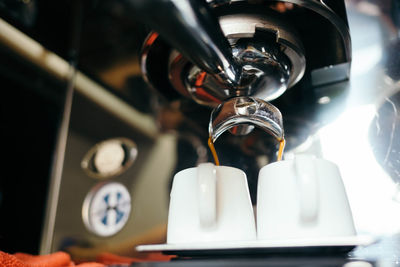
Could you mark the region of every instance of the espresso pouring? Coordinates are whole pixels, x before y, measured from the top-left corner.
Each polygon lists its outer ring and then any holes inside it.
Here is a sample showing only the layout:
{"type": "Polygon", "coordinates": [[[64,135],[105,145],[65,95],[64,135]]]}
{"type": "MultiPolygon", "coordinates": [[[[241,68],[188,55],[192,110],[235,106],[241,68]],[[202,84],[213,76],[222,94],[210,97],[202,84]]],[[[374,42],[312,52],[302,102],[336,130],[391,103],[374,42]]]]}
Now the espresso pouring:
{"type": "MultiPolygon", "coordinates": [[[[212,154],[214,159],[215,165],[219,166],[220,164],[218,156],[213,142],[211,137],[209,137],[208,141],[208,145],[210,150],[212,154]]],[[[283,157],[283,154],[286,142],[284,138],[283,138],[279,140],[279,147],[278,152],[277,161],[281,161],[283,157]]]]}

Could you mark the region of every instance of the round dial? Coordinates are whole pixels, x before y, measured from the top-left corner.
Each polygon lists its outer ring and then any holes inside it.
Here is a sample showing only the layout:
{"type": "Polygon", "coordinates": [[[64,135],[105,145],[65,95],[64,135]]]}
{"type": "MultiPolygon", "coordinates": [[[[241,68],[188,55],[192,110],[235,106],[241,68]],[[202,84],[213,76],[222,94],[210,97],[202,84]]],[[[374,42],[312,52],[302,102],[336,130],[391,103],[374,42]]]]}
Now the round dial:
{"type": "Polygon", "coordinates": [[[125,186],[120,183],[114,182],[109,183],[102,183],[94,187],[88,194],[85,199],[83,207],[83,219],[86,226],[91,232],[104,237],[113,235],[121,230],[128,220],[131,208],[131,200],[130,195],[125,186]]]}
{"type": "Polygon", "coordinates": [[[125,152],[120,142],[114,141],[112,142],[106,142],[99,146],[98,150],[94,158],[94,164],[99,173],[104,174],[115,173],[122,167],[125,156],[125,152]]]}
{"type": "Polygon", "coordinates": [[[127,138],[119,137],[121,138],[114,138],[108,139],[96,144],[86,153],[81,162],[81,167],[86,173],[88,175],[95,178],[104,179],[108,179],[122,174],[133,164],[137,157],[138,153],[137,145],[131,140],[127,138]]]}

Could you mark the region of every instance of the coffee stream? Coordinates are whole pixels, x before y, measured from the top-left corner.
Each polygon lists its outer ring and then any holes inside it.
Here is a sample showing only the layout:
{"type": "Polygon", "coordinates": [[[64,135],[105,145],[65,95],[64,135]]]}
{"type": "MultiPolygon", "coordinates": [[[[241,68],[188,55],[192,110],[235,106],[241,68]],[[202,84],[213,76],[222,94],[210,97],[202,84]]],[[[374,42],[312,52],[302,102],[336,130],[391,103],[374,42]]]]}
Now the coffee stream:
{"type": "MultiPolygon", "coordinates": [[[[213,156],[216,167],[220,165],[218,156],[216,152],[214,144],[211,137],[209,137],[208,141],[208,145],[211,152],[213,156]]],[[[284,138],[283,138],[279,140],[279,148],[278,152],[277,161],[281,161],[283,157],[283,152],[285,147],[285,143],[286,143],[284,138]]]]}
{"type": "Polygon", "coordinates": [[[279,140],[279,148],[278,152],[277,161],[281,161],[283,157],[283,153],[285,146],[286,142],[284,138],[283,138],[279,140]]]}
{"type": "Polygon", "coordinates": [[[211,137],[209,137],[208,141],[208,145],[211,152],[213,156],[214,160],[216,166],[219,166],[220,165],[218,157],[215,149],[214,144],[211,137]]]}

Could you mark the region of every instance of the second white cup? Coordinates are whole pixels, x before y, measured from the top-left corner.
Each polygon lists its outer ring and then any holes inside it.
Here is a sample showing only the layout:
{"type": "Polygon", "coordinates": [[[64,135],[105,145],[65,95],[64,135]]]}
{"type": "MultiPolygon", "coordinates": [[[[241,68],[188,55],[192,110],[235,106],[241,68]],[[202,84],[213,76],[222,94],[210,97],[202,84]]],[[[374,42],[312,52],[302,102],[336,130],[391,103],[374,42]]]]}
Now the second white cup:
{"type": "Polygon", "coordinates": [[[267,240],[306,238],[322,238],[354,236],[356,233],[350,208],[345,190],[338,167],[334,163],[308,155],[298,155],[292,160],[278,161],[265,166],[260,170],[258,184],[257,217],[257,231],[258,239],[267,240]]]}

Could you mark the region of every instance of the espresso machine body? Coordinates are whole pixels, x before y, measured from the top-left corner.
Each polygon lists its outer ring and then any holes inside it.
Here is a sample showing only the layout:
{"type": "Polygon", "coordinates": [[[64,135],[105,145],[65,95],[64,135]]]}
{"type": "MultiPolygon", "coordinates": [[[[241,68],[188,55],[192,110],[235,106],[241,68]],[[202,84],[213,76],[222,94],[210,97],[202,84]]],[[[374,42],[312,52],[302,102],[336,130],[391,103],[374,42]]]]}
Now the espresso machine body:
{"type": "MultiPolygon", "coordinates": [[[[238,64],[252,64],[248,62],[240,62],[239,55],[242,46],[259,46],[265,54],[270,54],[280,64],[286,65],[287,72],[285,87],[290,88],[299,83],[307,83],[306,87],[315,87],[342,81],[348,79],[351,59],[351,43],[344,1],[284,1],[280,2],[270,1],[207,1],[211,8],[207,13],[217,18],[203,18],[211,20],[207,25],[196,24],[197,28],[190,28],[189,23],[178,27],[187,27],[181,31],[174,31],[170,28],[175,26],[166,24],[161,27],[152,21],[150,17],[163,17],[167,20],[171,20],[169,16],[185,18],[183,9],[178,11],[163,9],[163,14],[157,14],[162,9],[152,8],[157,6],[157,1],[145,1],[149,8],[139,7],[134,7],[156,13],[143,19],[161,30],[160,34],[152,31],[144,43],[141,60],[142,69],[146,80],[165,97],[170,100],[176,99],[176,91],[182,95],[193,99],[199,104],[215,106],[218,102],[237,95],[245,95],[258,96],[268,101],[276,99],[284,93],[287,88],[279,90],[279,82],[273,82],[275,77],[272,71],[268,73],[271,77],[267,84],[257,90],[251,87],[244,90],[237,85],[236,92],[223,93],[229,90],[229,86],[221,84],[207,84],[207,77],[202,77],[204,84],[193,84],[190,80],[194,74],[193,64],[212,74],[218,71],[211,71],[198,62],[210,60],[210,56],[200,50],[198,46],[223,47],[220,50],[238,64]],[[197,35],[199,28],[210,35],[207,40],[191,38],[197,35]],[[222,34],[217,31],[213,32],[208,29],[221,27],[222,34]],[[270,83],[278,88],[274,92],[268,87],[270,83]],[[190,40],[181,42],[180,46],[173,46],[179,41],[186,38],[190,40]],[[224,38],[228,40],[230,48],[226,46],[224,38]],[[184,14],[176,14],[180,11],[184,14]]],[[[219,55],[217,50],[211,60],[217,60],[219,55]]],[[[255,55],[246,55],[250,58],[255,55]]],[[[193,6],[194,10],[199,7],[193,6]]]]}
{"type": "MultiPolygon", "coordinates": [[[[175,103],[188,120],[199,126],[201,137],[208,134],[200,129],[207,129],[210,111],[223,101],[236,96],[250,96],[271,102],[282,112],[286,136],[294,138],[288,138],[287,148],[294,147],[305,140],[292,132],[298,130],[299,121],[308,120],[302,128],[312,131],[313,117],[318,111],[318,101],[333,95],[340,95],[350,74],[351,60],[351,41],[344,1],[208,1],[205,7],[208,17],[204,17],[190,10],[200,10],[198,1],[189,1],[191,5],[179,7],[179,1],[171,1],[170,5],[156,7],[159,1],[128,1],[139,18],[155,29],[149,33],[143,44],[140,61],[143,77],[152,90],[166,103],[175,103]],[[336,89],[330,90],[324,89],[338,83],[343,84],[336,89]],[[186,17],[195,16],[195,28],[186,17]],[[228,73],[234,73],[237,77],[230,81],[228,73]],[[180,19],[174,25],[170,16],[180,19]],[[264,77],[253,82],[253,76],[264,77]],[[152,18],[162,18],[163,23],[152,18]],[[179,30],[174,29],[178,24],[179,30]]],[[[275,148],[268,138],[263,138],[266,148],[258,153],[274,158],[275,148]]],[[[248,134],[250,130],[246,128],[235,132],[248,134]]]]}

